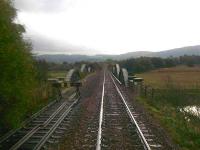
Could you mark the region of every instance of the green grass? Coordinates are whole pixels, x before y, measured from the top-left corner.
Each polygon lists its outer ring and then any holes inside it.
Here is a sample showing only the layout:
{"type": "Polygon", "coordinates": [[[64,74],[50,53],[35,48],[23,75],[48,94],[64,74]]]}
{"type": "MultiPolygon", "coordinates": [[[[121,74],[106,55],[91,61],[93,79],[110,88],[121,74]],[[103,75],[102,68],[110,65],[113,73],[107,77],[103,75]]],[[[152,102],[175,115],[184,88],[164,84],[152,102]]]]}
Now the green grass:
{"type": "Polygon", "coordinates": [[[165,129],[174,142],[184,150],[198,150],[200,147],[200,118],[187,113],[180,112],[180,108],[187,106],[200,106],[200,89],[199,85],[200,81],[200,67],[192,67],[180,66],[172,68],[166,68],[140,74],[137,75],[144,78],[145,83],[156,89],[155,90],[154,97],[149,96],[145,97],[142,95],[136,99],[149,111],[154,118],[160,122],[160,123],[165,129]]]}
{"type": "Polygon", "coordinates": [[[144,98],[138,97],[137,99],[145,108],[165,129],[171,138],[181,149],[186,150],[199,150],[200,144],[200,130],[199,123],[200,125],[200,120],[193,116],[190,117],[190,122],[186,121],[185,116],[176,108],[170,105],[164,104],[166,105],[164,105],[160,103],[156,104],[151,102],[151,100],[144,98]]]}
{"type": "Polygon", "coordinates": [[[33,96],[29,99],[31,101],[27,104],[28,103],[20,103],[11,105],[9,109],[3,114],[1,119],[0,122],[0,137],[10,130],[13,129],[20,127],[22,122],[39,110],[55,97],[55,95],[53,94],[51,89],[45,84],[44,84],[39,87],[35,89],[33,96]]]}
{"type": "Polygon", "coordinates": [[[48,73],[48,77],[51,78],[61,77],[65,77],[67,75],[67,71],[49,71],[48,73]]]}

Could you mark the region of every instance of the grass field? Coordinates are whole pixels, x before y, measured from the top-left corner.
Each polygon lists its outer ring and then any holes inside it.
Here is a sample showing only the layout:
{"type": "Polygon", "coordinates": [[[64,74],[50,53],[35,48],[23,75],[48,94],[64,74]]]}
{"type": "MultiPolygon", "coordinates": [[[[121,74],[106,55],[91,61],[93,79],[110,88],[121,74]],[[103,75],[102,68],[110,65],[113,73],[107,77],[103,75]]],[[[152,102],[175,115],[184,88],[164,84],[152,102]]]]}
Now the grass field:
{"type": "Polygon", "coordinates": [[[176,86],[186,88],[196,88],[197,86],[200,87],[200,66],[191,67],[183,66],[179,66],[177,67],[169,68],[165,68],[152,71],[140,74],[137,74],[137,76],[144,78],[145,84],[150,85],[156,88],[163,88],[167,86],[170,83],[176,86]]]}
{"type": "Polygon", "coordinates": [[[192,67],[180,66],[170,68],[165,68],[152,71],[136,75],[144,78],[145,84],[149,85],[156,89],[153,97],[149,96],[145,96],[141,95],[141,96],[137,98],[138,100],[149,112],[162,126],[167,132],[174,142],[178,145],[180,149],[187,150],[199,150],[200,144],[200,128],[199,126],[200,122],[200,118],[188,112],[184,112],[180,111],[180,107],[182,109],[188,107],[200,106],[200,66],[192,67]]]}
{"type": "Polygon", "coordinates": [[[61,77],[65,77],[67,73],[67,71],[49,71],[48,73],[48,77],[51,78],[61,77]]]}
{"type": "Polygon", "coordinates": [[[178,108],[172,106],[165,103],[161,103],[155,104],[157,103],[152,102],[152,98],[151,100],[147,98],[142,97],[138,97],[137,99],[139,103],[141,103],[143,106],[156,121],[164,128],[168,135],[177,146],[182,150],[199,150],[200,146],[200,129],[199,125],[200,123],[200,119],[196,117],[189,114],[180,112],[178,108]]]}

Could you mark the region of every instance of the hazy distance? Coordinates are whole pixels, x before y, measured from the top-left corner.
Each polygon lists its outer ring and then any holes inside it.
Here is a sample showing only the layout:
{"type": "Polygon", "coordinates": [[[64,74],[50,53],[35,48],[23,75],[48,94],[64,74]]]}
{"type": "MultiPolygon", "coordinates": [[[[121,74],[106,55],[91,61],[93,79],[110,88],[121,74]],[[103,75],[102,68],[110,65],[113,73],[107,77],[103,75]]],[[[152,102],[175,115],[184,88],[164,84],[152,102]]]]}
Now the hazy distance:
{"type": "Polygon", "coordinates": [[[23,24],[26,28],[26,32],[25,37],[32,41],[33,45],[33,52],[41,54],[84,54],[88,55],[101,54],[118,54],[137,51],[158,51],[193,45],[200,45],[200,22],[199,18],[200,10],[199,8],[200,4],[199,0],[134,0],[56,0],[15,0],[14,4],[18,11],[18,16],[17,21],[23,24]]]}

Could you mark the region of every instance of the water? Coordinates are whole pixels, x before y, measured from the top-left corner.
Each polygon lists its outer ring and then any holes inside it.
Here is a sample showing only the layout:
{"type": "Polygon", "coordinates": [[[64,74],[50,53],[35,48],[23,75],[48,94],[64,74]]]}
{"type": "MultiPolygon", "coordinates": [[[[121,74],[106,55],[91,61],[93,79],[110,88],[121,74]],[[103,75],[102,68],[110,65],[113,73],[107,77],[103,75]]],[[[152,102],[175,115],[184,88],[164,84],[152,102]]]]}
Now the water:
{"type": "Polygon", "coordinates": [[[180,108],[180,111],[184,113],[188,113],[194,116],[196,116],[200,118],[200,107],[198,106],[185,106],[187,107],[180,108]]]}

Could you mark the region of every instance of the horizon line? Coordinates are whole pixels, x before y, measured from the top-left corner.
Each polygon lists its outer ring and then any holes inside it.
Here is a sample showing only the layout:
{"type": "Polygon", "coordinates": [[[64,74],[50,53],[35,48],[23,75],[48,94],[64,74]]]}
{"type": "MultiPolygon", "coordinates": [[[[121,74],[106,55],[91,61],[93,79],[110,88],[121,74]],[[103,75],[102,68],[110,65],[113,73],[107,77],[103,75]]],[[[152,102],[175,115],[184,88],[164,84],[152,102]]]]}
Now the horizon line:
{"type": "Polygon", "coordinates": [[[90,54],[83,54],[79,53],[75,54],[70,53],[66,54],[68,53],[62,53],[64,52],[60,53],[59,52],[57,53],[55,52],[51,53],[47,52],[49,53],[44,53],[42,52],[41,54],[41,51],[36,51],[32,50],[32,54],[37,56],[46,55],[68,55],[68,56],[72,55],[76,55],[91,56],[105,55],[112,56],[117,56],[130,53],[145,52],[153,53],[157,53],[167,51],[178,49],[192,47],[200,46],[200,45],[190,45],[192,46],[188,46],[178,47],[170,49],[157,51],[151,51],[145,50],[147,51],[143,50],[133,51],[117,54],[109,54],[103,53],[88,55],[90,54]]]}

